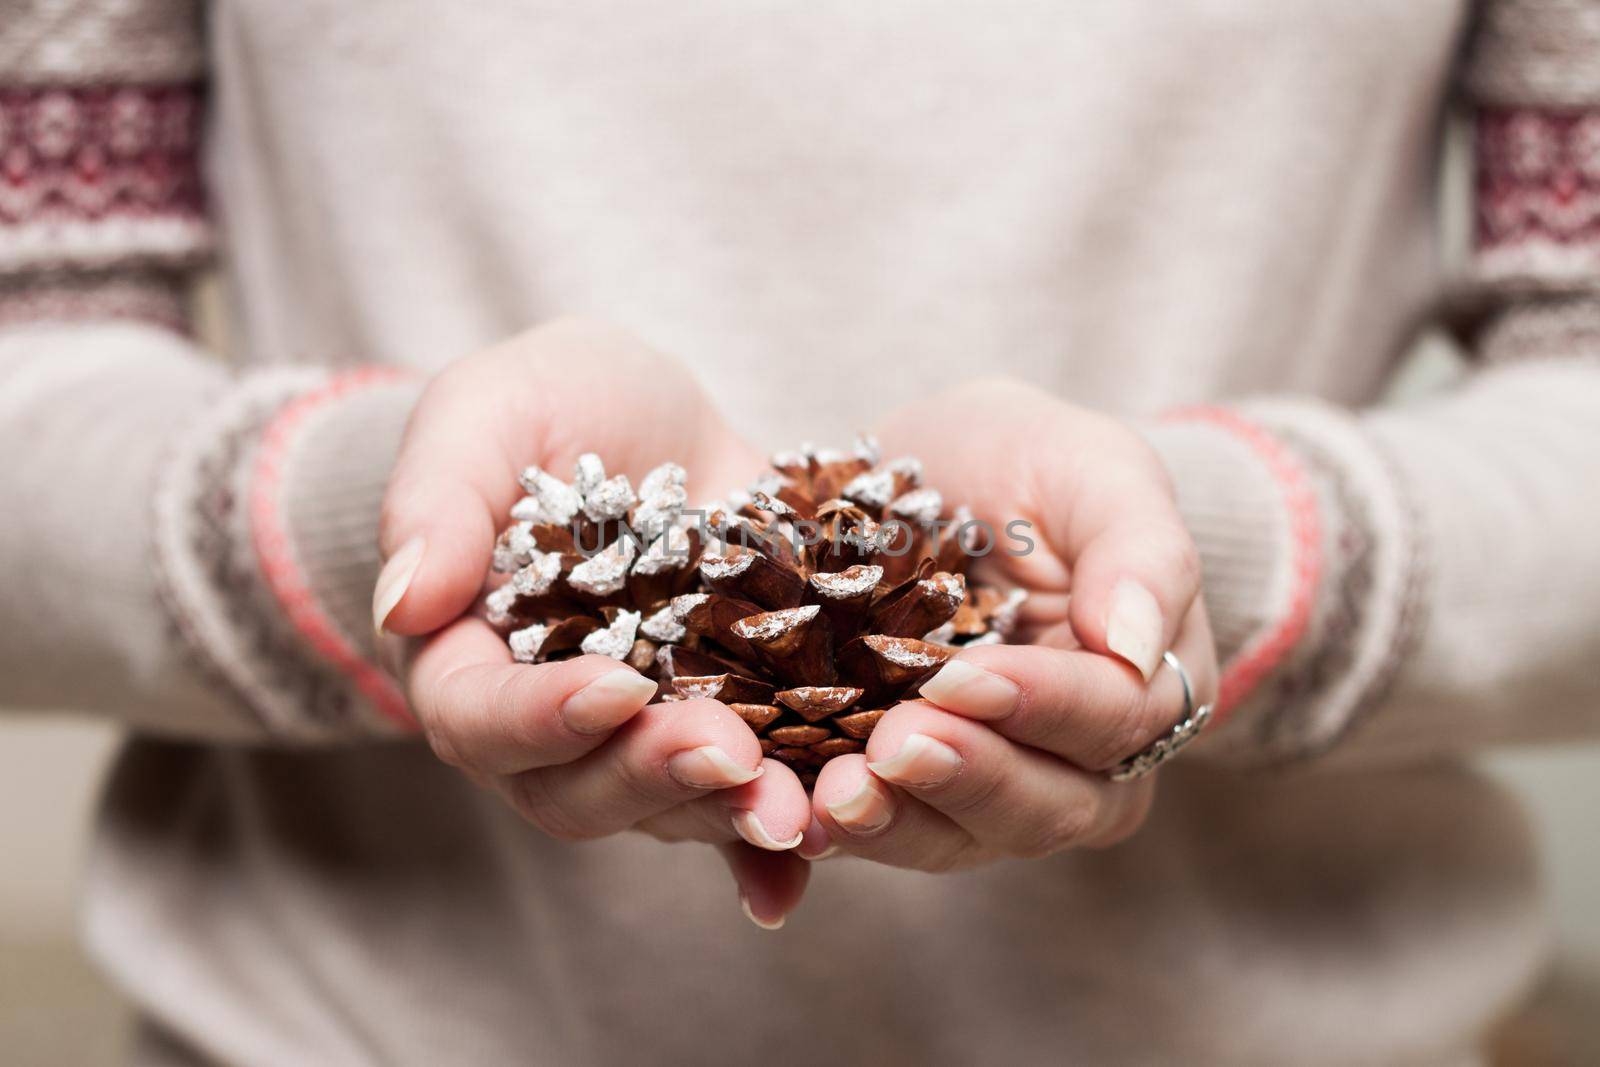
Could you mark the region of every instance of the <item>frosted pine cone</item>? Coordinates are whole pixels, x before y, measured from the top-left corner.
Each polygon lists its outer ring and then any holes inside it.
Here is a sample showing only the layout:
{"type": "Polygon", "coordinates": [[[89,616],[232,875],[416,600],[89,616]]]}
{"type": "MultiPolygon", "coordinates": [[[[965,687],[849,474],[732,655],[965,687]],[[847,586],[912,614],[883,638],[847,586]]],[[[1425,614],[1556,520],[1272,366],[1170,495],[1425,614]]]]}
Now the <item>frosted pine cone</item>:
{"type": "Polygon", "coordinates": [[[486,597],[488,619],[506,632],[516,659],[534,663],[588,652],[612,655],[658,681],[663,701],[710,697],[728,704],[760,737],[764,752],[792,766],[809,786],[824,762],[861,749],[884,710],[908,696],[961,645],[1004,640],[1012,628],[1023,594],[967,584],[964,574],[969,557],[952,530],[971,517],[959,511],[939,528],[944,506],[938,491],[921,486],[921,465],[908,458],[878,466],[875,448],[864,442],[851,453],[794,452],[773,457],[774,471],[734,501],[687,510],[683,468],[668,463],[648,474],[636,492],[622,476],[608,478],[597,456],[581,456],[571,485],[533,467],[520,478],[527,492],[495,547],[495,569],[513,577],[486,597]]]}

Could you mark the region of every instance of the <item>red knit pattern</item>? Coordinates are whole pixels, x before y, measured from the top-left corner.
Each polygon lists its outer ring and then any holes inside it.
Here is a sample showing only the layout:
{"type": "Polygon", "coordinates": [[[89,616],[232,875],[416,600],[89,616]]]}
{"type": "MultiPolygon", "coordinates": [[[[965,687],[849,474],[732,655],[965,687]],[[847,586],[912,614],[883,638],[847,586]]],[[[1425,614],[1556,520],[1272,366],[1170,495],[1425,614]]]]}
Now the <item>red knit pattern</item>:
{"type": "Polygon", "coordinates": [[[251,482],[249,516],[253,543],[266,583],[292,625],[311,647],[345,674],[382,714],[409,732],[419,729],[399,688],[389,675],[364,657],[327,614],[317,600],[294,553],[280,503],[284,459],[301,423],[310,412],[355,390],[404,378],[406,374],[393,368],[364,368],[341,374],[320,389],[304,394],[284,406],[264,431],[251,482]]]}
{"type": "Polygon", "coordinates": [[[0,225],[51,221],[92,221],[111,217],[200,216],[204,208],[197,160],[201,121],[199,86],[185,85],[62,87],[0,87],[0,225]]]}
{"type": "Polygon", "coordinates": [[[1227,408],[1204,406],[1180,409],[1167,416],[1171,421],[1204,423],[1221,429],[1242,440],[1263,461],[1280,490],[1289,519],[1292,558],[1293,584],[1287,607],[1280,618],[1265,631],[1250,641],[1223,667],[1216,710],[1219,722],[1240,705],[1292,652],[1305,637],[1324,570],[1323,525],[1318,501],[1304,467],[1288,448],[1265,429],[1227,408]]]}
{"type": "Polygon", "coordinates": [[[1536,242],[1570,246],[1600,247],[1600,111],[1510,108],[1480,110],[1477,120],[1477,243],[1481,249],[1536,242]]]}

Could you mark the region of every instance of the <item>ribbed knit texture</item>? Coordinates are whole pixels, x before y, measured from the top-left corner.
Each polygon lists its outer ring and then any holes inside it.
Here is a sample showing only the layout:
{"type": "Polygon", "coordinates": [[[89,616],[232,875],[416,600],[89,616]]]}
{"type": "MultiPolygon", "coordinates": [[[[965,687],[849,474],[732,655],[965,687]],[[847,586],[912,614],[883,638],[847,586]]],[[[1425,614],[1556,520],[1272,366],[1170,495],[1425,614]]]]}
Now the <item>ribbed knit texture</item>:
{"type": "Polygon", "coordinates": [[[380,564],[375,521],[406,420],[422,386],[413,380],[361,386],[338,398],[312,407],[285,447],[279,498],[285,522],[292,535],[291,549],[304,573],[306,584],[319,593],[320,605],[347,641],[369,658],[374,659],[371,594],[380,564]]]}
{"type": "Polygon", "coordinates": [[[1229,664],[1254,639],[1259,638],[1288,616],[1297,579],[1293,569],[1291,524],[1284,484],[1247,438],[1206,420],[1170,420],[1146,428],[1146,434],[1165,462],[1177,487],[1181,514],[1202,552],[1204,592],[1221,663],[1229,664]]]}

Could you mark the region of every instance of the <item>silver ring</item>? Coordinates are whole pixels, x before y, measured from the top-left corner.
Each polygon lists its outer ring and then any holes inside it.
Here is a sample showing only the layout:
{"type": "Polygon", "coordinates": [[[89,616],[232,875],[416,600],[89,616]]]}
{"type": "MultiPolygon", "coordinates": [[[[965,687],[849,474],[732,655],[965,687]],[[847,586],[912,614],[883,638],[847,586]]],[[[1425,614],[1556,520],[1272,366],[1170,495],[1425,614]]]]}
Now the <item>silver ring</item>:
{"type": "Polygon", "coordinates": [[[1124,782],[1141,778],[1172,758],[1198,735],[1211,717],[1213,708],[1211,703],[1194,708],[1192,685],[1187,672],[1176,655],[1170,650],[1163,654],[1163,661],[1177,673],[1182,684],[1184,703],[1181,719],[1164,734],[1140,752],[1126,759],[1107,773],[1111,781],[1124,782]]]}

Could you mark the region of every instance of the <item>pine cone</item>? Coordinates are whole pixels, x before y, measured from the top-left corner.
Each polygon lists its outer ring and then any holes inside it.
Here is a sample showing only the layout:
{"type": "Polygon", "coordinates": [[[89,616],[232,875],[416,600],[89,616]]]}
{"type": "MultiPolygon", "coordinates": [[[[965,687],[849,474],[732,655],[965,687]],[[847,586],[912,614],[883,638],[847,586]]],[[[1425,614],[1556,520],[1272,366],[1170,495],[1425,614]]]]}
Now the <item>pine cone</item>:
{"type": "Polygon", "coordinates": [[[519,477],[525,490],[495,548],[494,568],[512,577],[486,596],[486,617],[504,632],[518,661],[541,662],[587,653],[610,654],[658,681],[662,701],[712,697],[729,705],[759,735],[765,753],[792,766],[809,787],[826,760],[861,749],[884,710],[906,697],[961,646],[1003,641],[1014,624],[1022,593],[966,583],[967,554],[953,532],[972,517],[962,508],[939,529],[944,504],[938,491],[921,486],[921,465],[909,457],[879,466],[875,444],[861,441],[852,453],[801,451],[773,457],[774,471],[736,499],[688,511],[683,468],[667,463],[647,474],[636,492],[624,476],[608,477],[598,456],[580,456],[570,485],[535,467],[519,477]]]}

